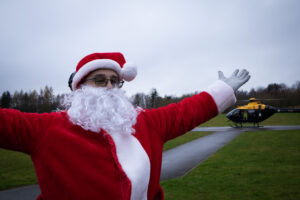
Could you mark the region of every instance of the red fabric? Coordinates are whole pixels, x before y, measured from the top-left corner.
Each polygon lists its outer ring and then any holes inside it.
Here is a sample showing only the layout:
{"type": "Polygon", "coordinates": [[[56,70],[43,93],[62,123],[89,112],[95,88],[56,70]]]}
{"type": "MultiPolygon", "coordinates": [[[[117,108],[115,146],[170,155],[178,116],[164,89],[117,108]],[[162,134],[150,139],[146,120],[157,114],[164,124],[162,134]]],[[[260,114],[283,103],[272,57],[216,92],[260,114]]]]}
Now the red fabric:
{"type": "MultiPolygon", "coordinates": [[[[0,147],[24,152],[30,154],[34,164],[42,194],[42,199],[50,200],[67,199],[130,199],[130,195],[131,187],[130,182],[121,168],[116,157],[115,146],[110,136],[102,132],[98,134],[88,131],[83,130],[81,127],[73,125],[68,119],[66,112],[43,114],[36,114],[22,113],[18,111],[10,109],[0,109],[0,147]]],[[[163,199],[163,193],[159,184],[162,158],[163,145],[166,141],[181,135],[218,114],[216,104],[212,98],[208,93],[202,92],[201,94],[188,98],[177,104],[171,104],[165,107],[156,109],[148,110],[140,113],[137,120],[135,137],[139,140],[149,157],[151,165],[150,180],[148,190],[148,199],[163,199]]]]}
{"type": "Polygon", "coordinates": [[[124,57],[122,53],[118,52],[114,52],[110,53],[95,53],[88,55],[81,59],[77,65],[76,69],[77,73],[81,67],[85,65],[85,64],[94,60],[101,59],[109,59],[114,61],[118,63],[120,65],[121,69],[125,63],[126,62],[124,57]]]}

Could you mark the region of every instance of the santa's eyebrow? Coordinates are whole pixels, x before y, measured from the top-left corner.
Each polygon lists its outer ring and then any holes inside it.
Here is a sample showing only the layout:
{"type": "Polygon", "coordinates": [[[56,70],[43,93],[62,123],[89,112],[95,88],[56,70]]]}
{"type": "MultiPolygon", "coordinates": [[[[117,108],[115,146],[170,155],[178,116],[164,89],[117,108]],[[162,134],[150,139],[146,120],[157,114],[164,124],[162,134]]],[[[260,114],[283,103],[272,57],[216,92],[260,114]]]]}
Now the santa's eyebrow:
{"type": "Polygon", "coordinates": [[[107,77],[103,74],[97,74],[93,76],[94,78],[97,77],[107,77]]]}
{"type": "Polygon", "coordinates": [[[117,78],[118,80],[118,76],[114,75],[113,75],[109,77],[112,78],[117,78]]]}

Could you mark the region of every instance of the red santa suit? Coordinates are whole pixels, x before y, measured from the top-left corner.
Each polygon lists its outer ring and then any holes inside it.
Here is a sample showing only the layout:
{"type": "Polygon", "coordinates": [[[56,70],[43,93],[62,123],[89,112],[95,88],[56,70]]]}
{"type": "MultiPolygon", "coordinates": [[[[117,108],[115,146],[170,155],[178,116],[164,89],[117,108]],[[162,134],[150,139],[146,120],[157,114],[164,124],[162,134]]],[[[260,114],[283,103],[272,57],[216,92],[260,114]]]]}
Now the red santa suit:
{"type": "Polygon", "coordinates": [[[220,113],[235,101],[234,93],[231,87],[221,81],[217,81],[204,92],[185,99],[179,103],[156,109],[146,110],[140,113],[137,118],[137,122],[134,127],[135,133],[130,135],[118,134],[112,135],[103,131],[97,133],[85,130],[78,126],[71,123],[66,112],[58,112],[41,114],[31,113],[24,113],[11,109],[0,109],[0,147],[23,152],[29,154],[34,164],[41,192],[41,198],[48,200],[70,199],[74,200],[93,199],[163,199],[163,193],[159,184],[160,179],[163,145],[167,141],[183,134],[220,113]]]}

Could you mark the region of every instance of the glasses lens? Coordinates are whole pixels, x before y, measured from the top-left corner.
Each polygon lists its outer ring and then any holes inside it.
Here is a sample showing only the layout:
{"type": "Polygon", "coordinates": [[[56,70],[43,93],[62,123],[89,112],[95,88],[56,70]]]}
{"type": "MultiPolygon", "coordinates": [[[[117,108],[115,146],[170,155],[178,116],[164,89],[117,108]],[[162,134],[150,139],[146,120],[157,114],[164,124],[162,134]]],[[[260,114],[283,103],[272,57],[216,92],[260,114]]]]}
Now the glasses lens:
{"type": "Polygon", "coordinates": [[[105,86],[106,84],[106,77],[104,76],[96,76],[95,79],[95,84],[98,86],[105,86]]]}
{"type": "Polygon", "coordinates": [[[113,86],[115,86],[119,83],[119,79],[116,77],[111,77],[110,81],[113,86]]]}

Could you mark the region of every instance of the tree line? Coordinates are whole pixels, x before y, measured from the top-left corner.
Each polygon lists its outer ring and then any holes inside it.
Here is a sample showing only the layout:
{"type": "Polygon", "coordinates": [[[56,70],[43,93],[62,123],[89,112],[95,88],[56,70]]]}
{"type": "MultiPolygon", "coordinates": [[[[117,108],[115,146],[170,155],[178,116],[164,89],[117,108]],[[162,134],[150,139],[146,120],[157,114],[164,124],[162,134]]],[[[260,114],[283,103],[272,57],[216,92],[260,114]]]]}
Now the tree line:
{"type": "MultiPolygon", "coordinates": [[[[298,81],[290,87],[285,84],[272,83],[265,87],[253,88],[249,91],[239,90],[236,93],[237,103],[224,111],[227,112],[232,109],[238,105],[242,105],[247,104],[248,98],[256,98],[261,100],[261,102],[270,105],[277,107],[286,108],[300,108],[300,81],[298,81]]],[[[171,103],[176,103],[182,100],[187,97],[189,97],[197,93],[186,94],[180,97],[166,95],[162,98],[158,93],[156,89],[152,89],[149,94],[140,93],[136,94],[132,97],[132,101],[134,105],[139,106],[145,108],[156,108],[167,105],[171,103]]]]}
{"type": "MultiPolygon", "coordinates": [[[[261,99],[262,103],[282,108],[300,108],[300,81],[297,81],[297,82],[290,87],[289,87],[285,84],[281,83],[281,84],[274,83],[270,84],[266,87],[260,87],[256,89],[252,88],[249,92],[245,91],[238,91],[236,95],[238,100],[248,99],[254,97],[258,99],[261,99]]],[[[237,104],[240,105],[245,103],[246,102],[240,101],[238,101],[237,104]]]]}
{"type": "Polygon", "coordinates": [[[23,112],[42,113],[47,112],[51,112],[62,108],[62,103],[64,96],[65,95],[54,95],[53,88],[48,86],[44,86],[46,87],[38,92],[35,90],[27,92],[22,91],[16,91],[12,94],[8,91],[3,92],[1,98],[1,108],[10,108],[17,109],[23,112]]]}
{"type": "MultiPolygon", "coordinates": [[[[54,95],[53,88],[48,86],[38,92],[35,90],[27,92],[22,91],[16,91],[12,94],[8,91],[2,92],[0,104],[1,108],[12,108],[17,109],[23,112],[30,112],[39,113],[50,112],[63,109],[62,105],[65,94],[59,95],[54,95]]],[[[249,91],[239,90],[236,94],[237,100],[238,98],[237,104],[241,105],[247,102],[238,100],[247,100],[252,97],[262,99],[262,102],[266,104],[278,107],[300,108],[300,81],[298,81],[290,87],[284,84],[271,83],[266,87],[260,87],[256,89],[253,88],[249,91]]],[[[186,94],[179,97],[170,95],[160,96],[157,90],[154,87],[148,94],[142,93],[138,93],[130,97],[130,99],[135,106],[137,106],[148,109],[161,107],[172,103],[176,103],[197,93],[186,94]]],[[[227,111],[235,107],[235,105],[230,108],[227,111]]]]}

